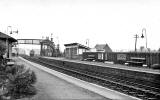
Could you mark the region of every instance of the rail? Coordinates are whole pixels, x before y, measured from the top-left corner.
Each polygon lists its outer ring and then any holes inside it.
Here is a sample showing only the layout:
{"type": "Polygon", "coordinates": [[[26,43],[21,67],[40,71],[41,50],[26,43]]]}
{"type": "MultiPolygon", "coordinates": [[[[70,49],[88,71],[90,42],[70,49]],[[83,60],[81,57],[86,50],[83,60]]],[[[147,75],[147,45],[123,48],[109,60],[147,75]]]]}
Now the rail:
{"type": "Polygon", "coordinates": [[[124,93],[130,95],[146,100],[160,100],[160,89],[155,87],[147,86],[146,86],[142,84],[137,83],[136,80],[128,79],[124,77],[111,75],[105,75],[93,72],[86,71],[67,67],[67,68],[63,66],[58,66],[52,63],[48,60],[35,59],[31,58],[25,58],[31,61],[33,61],[41,64],[52,69],[57,70],[70,75],[84,80],[87,81],[101,85],[105,87],[113,89],[124,93]]]}

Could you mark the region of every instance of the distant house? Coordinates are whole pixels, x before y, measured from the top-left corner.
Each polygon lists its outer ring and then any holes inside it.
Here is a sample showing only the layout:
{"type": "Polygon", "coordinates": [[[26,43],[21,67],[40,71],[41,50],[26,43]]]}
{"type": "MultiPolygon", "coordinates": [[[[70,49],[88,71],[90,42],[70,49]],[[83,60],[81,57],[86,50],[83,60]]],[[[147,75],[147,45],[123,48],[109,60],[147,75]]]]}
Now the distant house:
{"type": "Polygon", "coordinates": [[[112,52],[112,51],[108,44],[98,44],[95,46],[96,52],[112,52]]]}
{"type": "Polygon", "coordinates": [[[81,44],[77,43],[71,43],[69,44],[64,44],[65,48],[65,57],[71,59],[81,59],[83,52],[87,52],[90,48],[81,44]]]}

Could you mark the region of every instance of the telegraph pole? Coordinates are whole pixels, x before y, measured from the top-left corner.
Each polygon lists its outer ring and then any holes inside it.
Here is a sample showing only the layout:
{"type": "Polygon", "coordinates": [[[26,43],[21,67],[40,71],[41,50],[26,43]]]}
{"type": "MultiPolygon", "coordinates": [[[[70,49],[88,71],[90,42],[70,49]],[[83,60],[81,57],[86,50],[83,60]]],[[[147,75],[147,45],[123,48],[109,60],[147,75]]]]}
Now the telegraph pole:
{"type": "Polygon", "coordinates": [[[137,44],[137,38],[138,38],[140,37],[136,34],[134,38],[135,38],[135,53],[137,50],[136,46],[137,44]]]}

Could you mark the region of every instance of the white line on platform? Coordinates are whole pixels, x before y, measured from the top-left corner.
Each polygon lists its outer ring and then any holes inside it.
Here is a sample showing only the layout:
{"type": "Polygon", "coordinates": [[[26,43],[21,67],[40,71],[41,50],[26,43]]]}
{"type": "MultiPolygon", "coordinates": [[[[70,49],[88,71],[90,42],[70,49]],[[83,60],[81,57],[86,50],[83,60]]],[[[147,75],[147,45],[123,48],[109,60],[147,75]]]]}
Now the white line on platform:
{"type": "Polygon", "coordinates": [[[36,67],[49,73],[60,78],[65,80],[69,82],[85,89],[87,89],[98,94],[110,99],[115,100],[141,100],[141,99],[134,97],[118,92],[104,87],[91,83],[78,79],[68,75],[64,74],[48,68],[43,66],[29,61],[24,59],[25,58],[20,57],[19,58],[28,63],[31,64],[31,65],[36,67]]]}

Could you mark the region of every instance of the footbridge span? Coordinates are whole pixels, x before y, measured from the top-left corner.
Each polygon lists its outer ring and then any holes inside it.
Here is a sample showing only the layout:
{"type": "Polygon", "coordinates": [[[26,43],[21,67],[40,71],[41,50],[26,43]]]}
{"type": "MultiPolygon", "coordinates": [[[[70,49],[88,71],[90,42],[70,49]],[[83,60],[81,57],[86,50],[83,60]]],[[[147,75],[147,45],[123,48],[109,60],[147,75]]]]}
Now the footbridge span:
{"type": "Polygon", "coordinates": [[[59,56],[60,55],[59,44],[55,45],[56,44],[52,41],[48,39],[17,39],[17,44],[27,44],[36,45],[40,45],[40,55],[43,56],[59,56]]]}

